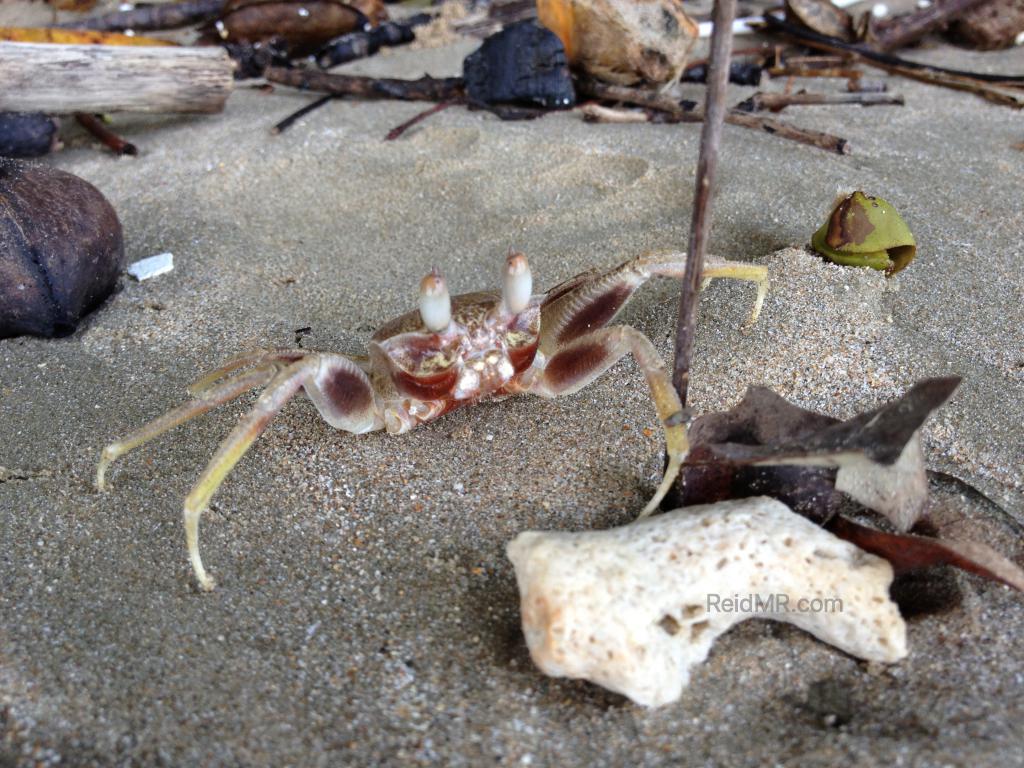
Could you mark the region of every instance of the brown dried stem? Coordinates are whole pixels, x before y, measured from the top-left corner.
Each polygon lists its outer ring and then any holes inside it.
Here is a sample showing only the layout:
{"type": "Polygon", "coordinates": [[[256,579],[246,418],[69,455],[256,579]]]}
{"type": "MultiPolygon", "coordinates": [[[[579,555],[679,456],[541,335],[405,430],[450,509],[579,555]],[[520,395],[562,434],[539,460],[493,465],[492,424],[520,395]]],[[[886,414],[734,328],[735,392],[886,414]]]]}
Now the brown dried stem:
{"type": "MultiPolygon", "coordinates": [[[[703,122],[704,111],[695,105],[691,107],[659,93],[623,86],[610,85],[591,80],[579,80],[578,84],[580,93],[603,100],[623,102],[662,112],[675,122],[703,122]]],[[[725,122],[766,133],[840,154],[847,154],[850,148],[846,139],[830,134],[801,128],[772,118],[732,109],[725,116],[725,122]]]]}
{"type": "Polygon", "coordinates": [[[384,140],[389,141],[395,140],[402,136],[408,129],[431,116],[453,105],[453,102],[441,102],[436,105],[418,114],[389,131],[384,140]]]}
{"type": "Polygon", "coordinates": [[[122,138],[106,127],[100,119],[89,113],[76,112],[74,116],[77,122],[87,131],[117,155],[127,155],[134,156],[138,154],[138,150],[136,146],[122,138]]]}
{"type": "Polygon", "coordinates": [[[803,91],[789,94],[779,93],[756,93],[735,107],[741,111],[755,112],[763,110],[779,111],[788,106],[850,104],[858,104],[866,106],[877,105],[904,105],[904,100],[902,95],[872,92],[811,93],[803,91]]]}
{"type": "Polygon", "coordinates": [[[695,334],[700,283],[711,224],[711,209],[713,197],[713,185],[724,118],[728,110],[725,104],[732,45],[732,30],[736,4],[735,0],[715,0],[704,124],[702,130],[688,252],[680,299],[673,376],[673,384],[679,394],[681,405],[686,406],[691,362],[695,334]]]}
{"type": "Polygon", "coordinates": [[[330,94],[334,96],[351,96],[369,99],[390,99],[411,101],[458,102],[466,101],[463,79],[456,77],[438,79],[427,76],[414,80],[410,80],[334,74],[310,70],[290,69],[279,67],[268,67],[264,73],[265,80],[305,90],[330,94]]]}
{"type": "Polygon", "coordinates": [[[816,33],[784,21],[771,14],[766,14],[764,20],[768,31],[783,34],[813,48],[852,55],[862,63],[910,78],[945,87],[972,92],[994,102],[1018,108],[1024,107],[1024,77],[983,73],[975,73],[932,66],[872,50],[868,48],[816,33]]]}

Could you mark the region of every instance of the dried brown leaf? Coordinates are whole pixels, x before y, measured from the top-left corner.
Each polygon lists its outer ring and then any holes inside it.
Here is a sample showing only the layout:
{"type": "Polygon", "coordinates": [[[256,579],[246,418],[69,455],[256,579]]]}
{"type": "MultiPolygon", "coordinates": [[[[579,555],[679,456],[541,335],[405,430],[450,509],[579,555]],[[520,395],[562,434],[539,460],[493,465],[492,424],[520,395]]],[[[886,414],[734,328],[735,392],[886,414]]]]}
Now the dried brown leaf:
{"type": "Polygon", "coordinates": [[[957,377],[926,379],[914,385],[902,398],[844,421],[795,406],[765,387],[751,387],[741,402],[730,411],[706,415],[696,420],[690,430],[692,449],[684,467],[681,504],[687,505],[762,494],[774,496],[811,519],[823,522],[834,514],[844,494],[887,517],[902,530],[908,530],[923,510],[928,490],[918,431],[930,413],[947,400],[961,380],[957,377]]]}
{"type": "Polygon", "coordinates": [[[957,540],[943,540],[917,535],[889,533],[858,524],[840,516],[835,516],[826,527],[833,533],[866,551],[884,558],[891,563],[896,574],[937,565],[951,565],[958,568],[1010,586],[1024,592],[1024,570],[988,546],[975,541],[957,540]]]}

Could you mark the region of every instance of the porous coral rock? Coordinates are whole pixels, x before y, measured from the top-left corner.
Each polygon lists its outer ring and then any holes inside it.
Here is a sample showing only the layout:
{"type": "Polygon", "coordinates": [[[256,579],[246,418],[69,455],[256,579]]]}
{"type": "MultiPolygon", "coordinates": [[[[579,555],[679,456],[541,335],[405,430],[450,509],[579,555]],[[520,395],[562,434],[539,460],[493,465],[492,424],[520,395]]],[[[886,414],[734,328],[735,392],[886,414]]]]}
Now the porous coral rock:
{"type": "Polygon", "coordinates": [[[534,662],[548,675],[586,679],[623,694],[641,705],[658,706],[677,700],[688,683],[691,668],[706,658],[715,639],[741,620],[758,617],[791,623],[852,655],[872,661],[893,662],[906,656],[906,626],[887,591],[894,575],[888,561],[866,553],[798,515],[776,500],[760,497],[681,509],[610,530],[579,532],[523,532],[507,546],[520,589],[523,630],[534,662]]]}

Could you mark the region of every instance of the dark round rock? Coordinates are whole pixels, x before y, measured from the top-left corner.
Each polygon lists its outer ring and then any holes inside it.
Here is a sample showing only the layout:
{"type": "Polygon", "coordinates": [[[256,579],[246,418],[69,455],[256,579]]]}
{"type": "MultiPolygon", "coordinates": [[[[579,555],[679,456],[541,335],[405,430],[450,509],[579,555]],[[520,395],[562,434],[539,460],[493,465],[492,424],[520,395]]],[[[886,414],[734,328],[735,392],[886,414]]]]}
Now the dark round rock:
{"type": "Polygon", "coordinates": [[[575,94],[564,47],[557,35],[531,20],[514,23],[488,38],[478,50],[468,56],[463,62],[463,75],[470,100],[481,104],[535,104],[548,108],[569,108],[575,104],[575,94]]]}
{"type": "Polygon", "coordinates": [[[27,333],[47,337],[66,335],[75,330],[80,319],[109,295],[125,265],[122,229],[114,208],[95,187],[77,176],[45,166],[0,158],[0,339],[27,333]]]}
{"type": "Polygon", "coordinates": [[[56,118],[40,113],[23,113],[1,112],[0,117],[0,156],[19,158],[39,157],[50,152],[57,142],[58,122],[56,118]]]}

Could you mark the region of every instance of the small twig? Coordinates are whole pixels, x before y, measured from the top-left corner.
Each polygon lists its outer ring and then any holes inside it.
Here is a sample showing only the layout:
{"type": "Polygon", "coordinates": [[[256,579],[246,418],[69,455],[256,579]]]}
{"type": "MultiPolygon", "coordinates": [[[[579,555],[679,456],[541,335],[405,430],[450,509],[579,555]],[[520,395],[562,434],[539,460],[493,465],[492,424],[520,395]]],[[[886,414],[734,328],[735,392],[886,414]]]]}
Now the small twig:
{"type": "Polygon", "coordinates": [[[107,128],[100,119],[90,113],[76,112],[74,116],[77,122],[87,131],[117,155],[137,156],[138,152],[137,147],[119,136],[107,128]]]}
{"type": "Polygon", "coordinates": [[[854,79],[860,77],[862,73],[858,70],[838,67],[820,67],[790,66],[788,61],[783,66],[770,68],[768,72],[773,77],[835,78],[854,79]]]}
{"type": "Polygon", "coordinates": [[[879,80],[865,80],[861,78],[851,78],[847,83],[847,89],[849,92],[870,93],[880,93],[887,92],[888,86],[886,82],[879,80]]]}
{"type": "Polygon", "coordinates": [[[864,106],[877,105],[904,105],[904,100],[901,95],[872,92],[816,93],[802,91],[794,94],[772,93],[756,93],[736,106],[739,111],[754,112],[764,110],[779,111],[788,106],[812,105],[859,104],[864,106]]]}
{"type": "Polygon", "coordinates": [[[934,0],[928,6],[913,12],[878,21],[870,17],[865,40],[869,46],[879,51],[891,51],[905,46],[920,39],[930,32],[947,24],[987,0],[934,0]]]}
{"type": "Polygon", "coordinates": [[[412,118],[406,121],[389,131],[384,140],[391,141],[399,138],[410,128],[429,117],[453,105],[453,102],[441,102],[436,105],[419,113],[412,118]]]}
{"type": "Polygon", "coordinates": [[[451,101],[460,102],[465,100],[463,78],[455,77],[437,79],[427,76],[414,80],[408,80],[324,73],[317,71],[268,67],[264,73],[265,80],[305,90],[326,93],[336,96],[352,96],[371,99],[389,99],[415,101],[451,101]]]}
{"type": "Polygon", "coordinates": [[[290,114],[276,124],[271,129],[272,135],[278,135],[286,130],[298,120],[326,104],[336,97],[329,94],[318,98],[290,114]]]}
{"type": "MultiPolygon", "coordinates": [[[[613,86],[591,80],[579,80],[579,92],[594,98],[631,104],[659,111],[669,117],[669,122],[684,122],[691,123],[702,122],[704,118],[703,110],[688,102],[677,103],[670,97],[655,92],[622,86],[613,86]]],[[[832,134],[801,128],[769,117],[751,114],[734,109],[725,114],[725,122],[766,133],[840,154],[849,153],[848,141],[832,134]]]]}
{"type": "Polygon", "coordinates": [[[850,63],[848,57],[837,55],[795,55],[793,56],[785,56],[782,60],[775,63],[774,67],[790,66],[797,68],[841,68],[850,63]]]}
{"type": "Polygon", "coordinates": [[[710,232],[713,186],[724,119],[728,111],[725,102],[730,66],[730,54],[732,46],[732,26],[735,15],[736,0],[715,0],[706,104],[696,178],[696,188],[693,207],[689,245],[679,307],[673,376],[673,384],[679,395],[681,404],[686,407],[691,361],[696,328],[698,298],[708,237],[710,232]]]}
{"type": "Polygon", "coordinates": [[[585,122],[620,124],[631,124],[651,122],[650,114],[640,111],[609,108],[590,102],[580,106],[579,109],[585,122]]]}
{"type": "Polygon", "coordinates": [[[198,24],[217,17],[226,5],[226,0],[185,0],[181,2],[167,3],[135,8],[130,10],[113,12],[90,18],[77,19],[55,25],[59,28],[72,29],[88,29],[106,31],[143,30],[155,30],[170,29],[198,24]]]}
{"type": "Polygon", "coordinates": [[[767,29],[793,38],[808,46],[824,50],[851,54],[865,64],[914,79],[945,87],[972,92],[994,102],[1018,108],[1024,107],[1024,76],[1016,76],[970,72],[933,66],[874,51],[860,45],[852,44],[790,24],[769,13],[764,18],[767,29]]]}

